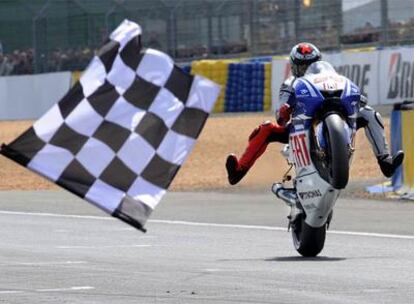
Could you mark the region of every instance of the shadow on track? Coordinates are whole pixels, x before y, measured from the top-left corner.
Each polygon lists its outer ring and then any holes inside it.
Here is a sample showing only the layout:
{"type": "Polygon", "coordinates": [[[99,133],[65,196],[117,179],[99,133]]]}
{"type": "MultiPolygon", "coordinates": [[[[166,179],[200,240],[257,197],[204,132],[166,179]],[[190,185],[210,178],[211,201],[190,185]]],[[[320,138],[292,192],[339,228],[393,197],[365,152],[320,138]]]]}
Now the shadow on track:
{"type": "Polygon", "coordinates": [[[265,259],[265,261],[276,262],[296,262],[309,261],[318,262],[337,261],[341,261],[346,260],[346,258],[340,257],[332,257],[322,256],[312,257],[292,256],[287,256],[283,257],[277,257],[269,258],[265,259]]]}
{"type": "Polygon", "coordinates": [[[257,261],[278,262],[302,262],[304,261],[323,262],[340,261],[347,260],[347,258],[341,257],[332,257],[322,256],[312,257],[292,256],[286,256],[282,257],[263,258],[259,258],[231,259],[219,259],[215,261],[220,262],[232,262],[236,261],[240,262],[247,261],[257,261]]]}

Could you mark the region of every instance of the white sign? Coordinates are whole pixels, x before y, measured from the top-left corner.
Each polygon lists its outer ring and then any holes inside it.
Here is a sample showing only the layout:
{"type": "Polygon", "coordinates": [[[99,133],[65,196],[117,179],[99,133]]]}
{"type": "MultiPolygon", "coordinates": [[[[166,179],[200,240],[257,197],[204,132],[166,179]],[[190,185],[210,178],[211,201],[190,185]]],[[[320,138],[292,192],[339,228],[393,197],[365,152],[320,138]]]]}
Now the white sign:
{"type": "Polygon", "coordinates": [[[0,120],[27,119],[34,119],[38,118],[55,103],[63,97],[70,87],[71,77],[71,72],[61,72],[57,73],[51,73],[34,75],[12,76],[0,77],[0,120]]]}
{"type": "Polygon", "coordinates": [[[286,79],[291,76],[290,65],[289,60],[287,59],[273,59],[272,64],[272,77],[271,82],[272,104],[272,108],[274,111],[279,109],[281,105],[279,101],[279,90],[281,86],[285,80],[286,79]]]}

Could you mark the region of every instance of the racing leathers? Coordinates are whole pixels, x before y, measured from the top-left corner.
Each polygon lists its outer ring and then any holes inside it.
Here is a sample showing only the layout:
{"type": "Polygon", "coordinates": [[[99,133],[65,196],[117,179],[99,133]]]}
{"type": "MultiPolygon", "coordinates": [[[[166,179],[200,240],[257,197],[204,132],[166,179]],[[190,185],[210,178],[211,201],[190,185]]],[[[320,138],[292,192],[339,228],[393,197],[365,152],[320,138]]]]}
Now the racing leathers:
{"type": "MultiPolygon", "coordinates": [[[[226,167],[228,175],[228,180],[231,185],[237,184],[244,176],[253,165],[258,158],[263,154],[270,142],[288,143],[289,133],[289,129],[287,126],[290,120],[295,100],[295,95],[293,87],[296,78],[292,76],[285,81],[282,85],[279,92],[279,99],[282,104],[277,114],[277,124],[267,121],[261,124],[253,131],[249,137],[247,148],[239,159],[233,154],[228,155],[226,162],[226,167]]],[[[382,172],[387,177],[391,177],[397,168],[403,162],[404,152],[398,151],[392,158],[385,137],[384,126],[381,115],[372,108],[367,105],[367,98],[362,94],[359,102],[359,111],[357,117],[357,129],[363,127],[382,172]]]]}

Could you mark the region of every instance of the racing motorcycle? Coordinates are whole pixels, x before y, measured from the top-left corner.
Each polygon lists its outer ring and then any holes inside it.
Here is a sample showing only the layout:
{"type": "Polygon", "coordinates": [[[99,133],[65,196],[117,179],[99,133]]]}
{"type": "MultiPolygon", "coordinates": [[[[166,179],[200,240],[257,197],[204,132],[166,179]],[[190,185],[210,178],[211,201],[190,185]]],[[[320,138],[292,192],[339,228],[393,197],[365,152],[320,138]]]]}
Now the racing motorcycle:
{"type": "Polygon", "coordinates": [[[311,257],[318,255],[324,247],[326,232],[332,219],[334,205],[340,193],[347,185],[349,177],[349,170],[354,150],[354,144],[356,129],[356,120],[360,95],[358,87],[345,77],[339,75],[329,63],[323,61],[319,61],[310,65],[303,77],[297,79],[293,85],[296,96],[296,104],[293,111],[290,128],[289,144],[284,147],[282,153],[290,166],[281,183],[274,183],[271,190],[290,207],[288,230],[291,230],[294,247],[302,256],[311,257]],[[294,167],[295,175],[293,179],[289,172],[294,167]]]}

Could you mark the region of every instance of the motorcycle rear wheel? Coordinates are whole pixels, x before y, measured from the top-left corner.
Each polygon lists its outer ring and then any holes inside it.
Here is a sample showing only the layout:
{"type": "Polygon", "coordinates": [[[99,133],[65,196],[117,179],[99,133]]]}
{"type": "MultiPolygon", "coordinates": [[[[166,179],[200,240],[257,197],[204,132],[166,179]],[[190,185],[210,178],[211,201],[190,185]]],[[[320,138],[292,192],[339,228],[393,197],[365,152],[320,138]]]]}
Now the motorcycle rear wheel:
{"type": "Polygon", "coordinates": [[[303,215],[299,215],[295,222],[292,226],[292,237],[295,249],[299,252],[298,253],[305,257],[314,257],[318,255],[322,250],[324,246],[326,234],[326,223],[321,227],[315,228],[310,226],[306,223],[303,215]]]}

